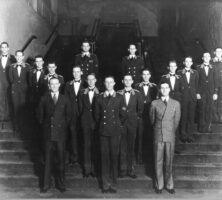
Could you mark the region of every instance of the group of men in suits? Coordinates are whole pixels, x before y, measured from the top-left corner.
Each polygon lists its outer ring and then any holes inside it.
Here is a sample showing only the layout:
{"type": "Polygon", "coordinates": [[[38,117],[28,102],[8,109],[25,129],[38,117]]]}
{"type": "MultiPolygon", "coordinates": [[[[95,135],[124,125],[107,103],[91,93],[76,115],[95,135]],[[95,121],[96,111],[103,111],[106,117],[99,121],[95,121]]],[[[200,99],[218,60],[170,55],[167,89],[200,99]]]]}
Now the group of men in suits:
{"type": "MultiPolygon", "coordinates": [[[[52,167],[56,166],[56,181],[58,189],[62,192],[66,191],[65,182],[65,168],[66,152],[68,148],[68,160],[71,165],[82,164],[84,177],[98,175],[97,164],[101,163],[102,192],[107,193],[116,193],[117,176],[136,178],[135,163],[135,157],[138,163],[143,163],[143,142],[144,135],[153,135],[155,174],[155,193],[161,193],[164,186],[169,193],[175,193],[172,175],[172,167],[176,136],[180,137],[182,142],[193,142],[195,112],[197,101],[199,106],[198,131],[203,132],[211,132],[212,113],[213,101],[216,101],[220,90],[218,74],[215,68],[210,62],[211,58],[209,53],[203,53],[203,63],[195,69],[191,69],[193,62],[191,57],[185,57],[184,62],[184,69],[177,71],[177,63],[173,60],[169,62],[169,73],[163,76],[158,85],[150,82],[151,72],[144,67],[143,59],[135,54],[137,50],[134,44],[129,45],[129,55],[123,58],[122,64],[123,78],[123,90],[114,91],[115,79],[111,76],[107,76],[104,81],[105,91],[101,93],[96,85],[98,74],[98,60],[95,54],[91,54],[89,42],[84,41],[82,45],[82,53],[77,55],[75,60],[76,64],[72,69],[73,79],[65,83],[64,78],[56,73],[56,62],[47,62],[47,74],[43,66],[44,61],[42,56],[35,56],[35,66],[31,67],[24,62],[24,52],[16,50],[15,61],[9,54],[9,46],[4,41],[1,45],[1,61],[0,65],[1,89],[5,99],[9,97],[8,91],[10,91],[14,114],[14,130],[20,134],[22,125],[26,122],[23,118],[25,107],[28,101],[39,124],[39,131],[43,132],[44,178],[42,192],[47,192],[51,186],[50,182],[52,167]],[[163,170],[163,163],[164,159],[166,171],[164,176],[163,170]],[[138,147],[136,155],[135,150],[136,141],[138,147]],[[53,159],[57,164],[51,164],[53,159]],[[7,58],[5,61],[5,53],[7,58]],[[164,177],[166,181],[164,185],[164,177]]],[[[0,109],[6,106],[6,99],[1,104],[0,109]]],[[[222,59],[214,61],[219,65],[222,59]]],[[[4,114],[4,120],[8,119],[4,114]]]]}

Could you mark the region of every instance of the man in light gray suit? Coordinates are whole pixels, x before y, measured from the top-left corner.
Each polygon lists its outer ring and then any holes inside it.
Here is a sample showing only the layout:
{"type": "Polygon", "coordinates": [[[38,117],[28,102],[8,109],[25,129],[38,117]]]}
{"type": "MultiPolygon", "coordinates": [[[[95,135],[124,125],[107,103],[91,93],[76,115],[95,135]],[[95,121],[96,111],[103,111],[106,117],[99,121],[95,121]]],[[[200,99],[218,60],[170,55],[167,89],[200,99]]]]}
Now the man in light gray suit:
{"type": "Polygon", "coordinates": [[[180,104],[178,101],[174,100],[169,97],[170,89],[168,82],[161,82],[160,87],[161,99],[155,100],[151,103],[150,116],[151,123],[154,129],[154,147],[155,169],[155,192],[161,194],[164,187],[169,193],[173,194],[175,193],[173,180],[172,173],[172,167],[174,154],[175,140],[175,133],[179,123],[181,115],[180,104]],[[165,170],[163,170],[163,162],[165,159],[165,170]],[[163,171],[166,171],[164,176],[163,171]]]}

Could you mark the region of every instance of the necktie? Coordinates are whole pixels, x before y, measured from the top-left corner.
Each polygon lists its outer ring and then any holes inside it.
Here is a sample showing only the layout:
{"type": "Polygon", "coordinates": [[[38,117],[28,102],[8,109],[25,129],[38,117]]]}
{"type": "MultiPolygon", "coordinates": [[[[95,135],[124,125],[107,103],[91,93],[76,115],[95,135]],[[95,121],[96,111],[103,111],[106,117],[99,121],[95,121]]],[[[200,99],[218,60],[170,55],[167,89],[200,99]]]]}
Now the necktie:
{"type": "Polygon", "coordinates": [[[56,94],[55,93],[53,96],[53,101],[56,106],[57,100],[56,94]]]}
{"type": "Polygon", "coordinates": [[[166,107],[167,105],[167,100],[165,98],[164,101],[163,101],[165,105],[166,107]]]}

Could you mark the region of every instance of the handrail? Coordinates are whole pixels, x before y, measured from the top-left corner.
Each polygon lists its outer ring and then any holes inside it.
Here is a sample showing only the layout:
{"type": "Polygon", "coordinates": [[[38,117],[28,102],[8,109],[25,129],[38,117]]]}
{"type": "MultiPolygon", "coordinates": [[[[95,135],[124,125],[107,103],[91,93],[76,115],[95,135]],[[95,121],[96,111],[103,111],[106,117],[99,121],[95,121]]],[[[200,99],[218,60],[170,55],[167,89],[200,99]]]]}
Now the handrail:
{"type": "Polygon", "coordinates": [[[143,39],[142,38],[142,33],[139,21],[137,18],[134,23],[135,23],[138,36],[139,40],[143,39]]]}
{"type": "Polygon", "coordinates": [[[46,46],[48,44],[52,37],[55,32],[56,32],[59,25],[59,22],[57,22],[57,23],[54,27],[52,31],[49,36],[44,43],[46,46]]]}
{"type": "Polygon", "coordinates": [[[91,37],[93,37],[95,29],[96,29],[98,19],[97,17],[94,21],[91,33],[91,37]]]}
{"type": "Polygon", "coordinates": [[[25,49],[29,46],[32,41],[32,40],[37,39],[37,36],[33,35],[27,40],[27,41],[21,50],[24,51],[25,51],[25,49]]]}

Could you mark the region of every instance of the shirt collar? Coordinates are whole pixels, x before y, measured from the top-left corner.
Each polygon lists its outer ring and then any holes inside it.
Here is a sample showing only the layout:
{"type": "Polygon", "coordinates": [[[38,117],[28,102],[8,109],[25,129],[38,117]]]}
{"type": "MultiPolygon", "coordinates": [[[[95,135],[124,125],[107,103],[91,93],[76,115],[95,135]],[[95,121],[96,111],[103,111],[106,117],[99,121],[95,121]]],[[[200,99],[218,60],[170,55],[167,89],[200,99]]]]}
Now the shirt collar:
{"type": "Polygon", "coordinates": [[[91,57],[90,56],[90,52],[82,52],[82,57],[85,56],[91,57]]]}
{"type": "Polygon", "coordinates": [[[169,100],[169,96],[165,97],[162,96],[161,99],[163,102],[166,98],[167,103],[169,100]]]}
{"type": "Polygon", "coordinates": [[[53,97],[55,93],[57,98],[59,94],[59,90],[58,92],[53,93],[55,92],[51,92],[51,96],[53,97]]]}

